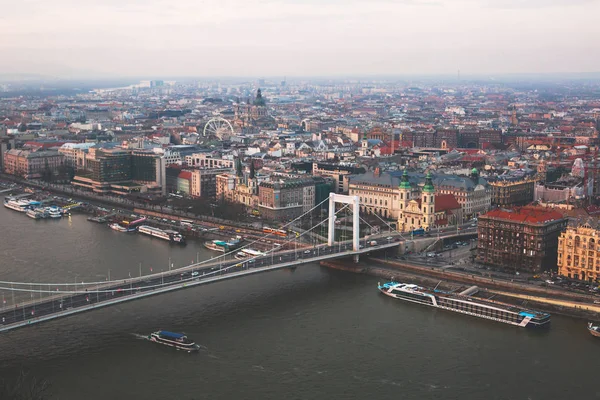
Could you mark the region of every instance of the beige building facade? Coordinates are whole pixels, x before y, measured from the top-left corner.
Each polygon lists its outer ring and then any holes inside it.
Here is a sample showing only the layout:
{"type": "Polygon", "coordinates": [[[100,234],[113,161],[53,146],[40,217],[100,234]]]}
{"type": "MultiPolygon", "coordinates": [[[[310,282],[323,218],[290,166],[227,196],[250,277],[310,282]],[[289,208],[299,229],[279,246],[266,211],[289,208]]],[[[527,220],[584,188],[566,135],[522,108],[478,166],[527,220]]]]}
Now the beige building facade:
{"type": "Polygon", "coordinates": [[[213,199],[218,198],[217,193],[217,176],[221,174],[229,171],[229,169],[219,169],[207,168],[205,169],[197,169],[191,171],[191,176],[190,195],[193,197],[203,197],[213,199]]]}
{"type": "Polygon", "coordinates": [[[5,173],[13,175],[21,176],[28,179],[41,177],[43,172],[48,168],[55,174],[64,161],[64,156],[56,151],[34,151],[13,149],[5,152],[4,157],[4,169],[5,173]]]}
{"type": "Polygon", "coordinates": [[[589,222],[575,227],[569,227],[559,236],[557,263],[559,275],[572,279],[593,282],[599,282],[600,276],[600,230],[596,225],[595,229],[589,222]]]}

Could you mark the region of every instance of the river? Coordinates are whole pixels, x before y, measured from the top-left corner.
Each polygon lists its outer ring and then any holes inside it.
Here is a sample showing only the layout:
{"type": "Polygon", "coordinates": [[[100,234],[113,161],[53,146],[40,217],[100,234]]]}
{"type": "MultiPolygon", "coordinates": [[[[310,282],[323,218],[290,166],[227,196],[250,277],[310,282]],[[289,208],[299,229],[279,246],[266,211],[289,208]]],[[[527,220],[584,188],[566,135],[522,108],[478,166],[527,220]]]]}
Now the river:
{"type": "MultiPolygon", "coordinates": [[[[293,271],[282,270],[199,287],[119,305],[0,334],[0,375],[7,377],[22,369],[37,378],[50,380],[54,397],[62,400],[151,399],[455,399],[600,399],[595,368],[600,341],[587,334],[584,321],[553,315],[553,326],[547,331],[527,330],[397,301],[377,294],[375,278],[306,265],[293,271]],[[198,354],[186,354],[139,338],[157,329],[182,330],[204,347],[198,354]]],[[[168,269],[169,258],[175,267],[215,255],[194,241],[183,248],[141,235],[118,233],[105,226],[88,222],[82,214],[59,220],[36,221],[1,206],[0,211],[0,281],[71,282],[102,280],[123,278],[142,274],[168,269]]]]}

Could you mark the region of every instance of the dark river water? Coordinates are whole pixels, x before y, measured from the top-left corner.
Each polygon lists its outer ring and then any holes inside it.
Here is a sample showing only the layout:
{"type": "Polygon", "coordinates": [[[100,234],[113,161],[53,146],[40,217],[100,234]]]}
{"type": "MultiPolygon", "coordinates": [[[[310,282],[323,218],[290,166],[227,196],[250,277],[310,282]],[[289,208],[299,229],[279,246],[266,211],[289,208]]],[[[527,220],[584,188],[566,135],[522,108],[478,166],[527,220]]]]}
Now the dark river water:
{"type": "MultiPolygon", "coordinates": [[[[554,316],[552,328],[541,332],[518,328],[397,301],[377,294],[375,278],[329,270],[308,264],[293,271],[278,271],[199,287],[119,305],[0,334],[0,375],[6,377],[22,369],[39,379],[50,380],[54,397],[62,400],[151,399],[456,399],[468,400],[493,399],[600,399],[600,389],[595,377],[600,351],[600,341],[587,334],[585,321],[554,316]],[[139,338],[159,329],[185,332],[204,348],[197,354],[186,354],[139,338]]],[[[141,262],[143,274],[168,268],[170,258],[176,268],[197,258],[206,259],[215,255],[194,241],[183,248],[136,234],[118,233],[78,215],[56,221],[36,221],[0,206],[0,280],[30,282],[71,282],[105,280],[110,269],[111,279],[139,275],[141,262]]],[[[2,296],[7,299],[12,295],[4,289],[2,296]]]]}

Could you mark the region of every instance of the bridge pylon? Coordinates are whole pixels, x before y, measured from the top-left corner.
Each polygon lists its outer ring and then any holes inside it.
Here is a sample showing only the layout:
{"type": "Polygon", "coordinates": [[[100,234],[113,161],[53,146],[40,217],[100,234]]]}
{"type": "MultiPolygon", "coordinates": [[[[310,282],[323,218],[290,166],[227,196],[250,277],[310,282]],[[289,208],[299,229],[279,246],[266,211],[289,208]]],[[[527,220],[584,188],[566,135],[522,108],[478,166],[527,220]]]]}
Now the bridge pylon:
{"type": "MultiPolygon", "coordinates": [[[[360,239],[360,204],[358,196],[352,196],[330,193],[329,200],[328,234],[328,245],[333,247],[335,240],[335,221],[336,217],[335,213],[336,203],[348,204],[352,206],[353,218],[353,223],[352,227],[353,235],[353,251],[359,251],[360,245],[359,243],[360,239]]],[[[358,262],[358,255],[355,256],[355,261],[358,262]]]]}

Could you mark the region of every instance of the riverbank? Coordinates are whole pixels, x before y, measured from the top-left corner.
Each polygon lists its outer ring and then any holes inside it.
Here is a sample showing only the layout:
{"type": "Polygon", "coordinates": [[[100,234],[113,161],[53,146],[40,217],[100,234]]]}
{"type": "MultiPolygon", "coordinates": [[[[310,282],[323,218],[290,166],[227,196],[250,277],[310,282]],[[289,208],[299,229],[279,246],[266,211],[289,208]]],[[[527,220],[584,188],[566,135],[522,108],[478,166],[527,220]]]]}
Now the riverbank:
{"type": "Polygon", "coordinates": [[[431,287],[438,285],[442,288],[452,290],[462,285],[474,285],[479,287],[480,291],[488,293],[490,297],[500,301],[524,307],[533,308],[555,314],[588,319],[597,319],[600,312],[600,306],[590,302],[588,296],[579,295],[570,293],[561,293],[555,290],[519,285],[470,275],[462,274],[390,261],[370,258],[355,264],[350,260],[338,260],[321,262],[322,266],[338,270],[369,275],[397,281],[405,281],[431,287]]]}
{"type": "Polygon", "coordinates": [[[159,215],[163,218],[179,221],[183,219],[192,219],[200,223],[214,227],[224,226],[233,230],[242,228],[256,232],[263,232],[260,221],[253,223],[241,223],[236,221],[228,220],[202,215],[198,215],[178,210],[174,210],[167,206],[149,204],[135,201],[121,197],[106,195],[100,195],[77,189],[69,185],[48,183],[44,182],[21,179],[17,177],[0,173],[0,179],[9,182],[15,183],[22,186],[47,191],[55,194],[64,195],[104,206],[141,213],[147,212],[159,215]]]}

